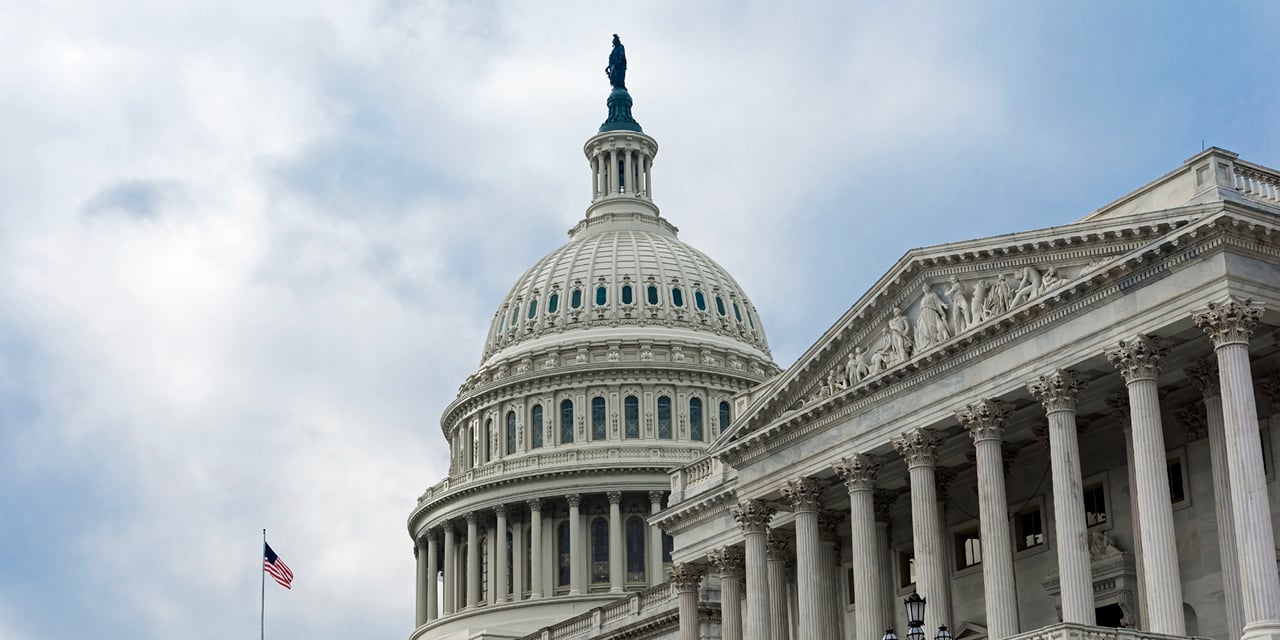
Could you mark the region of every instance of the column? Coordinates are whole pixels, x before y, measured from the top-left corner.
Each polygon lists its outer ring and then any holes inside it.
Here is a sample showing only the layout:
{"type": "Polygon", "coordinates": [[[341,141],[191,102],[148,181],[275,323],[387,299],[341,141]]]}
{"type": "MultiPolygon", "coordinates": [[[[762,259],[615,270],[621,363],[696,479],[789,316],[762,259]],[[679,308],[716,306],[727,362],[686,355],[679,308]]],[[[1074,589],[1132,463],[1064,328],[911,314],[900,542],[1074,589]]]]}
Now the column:
{"type": "Polygon", "coordinates": [[[443,525],[444,533],[444,577],[443,612],[445,616],[454,614],[456,610],[457,580],[457,566],[455,532],[453,525],[447,522],[443,525]]]}
{"type": "Polygon", "coordinates": [[[1129,416],[1129,408],[1127,391],[1109,395],[1106,402],[1113,412],[1118,415],[1126,448],[1127,479],[1129,490],[1130,514],[1134,551],[1136,575],[1138,585],[1137,592],[1137,605],[1136,619],[1129,622],[1139,629],[1148,629],[1147,618],[1147,594],[1145,572],[1143,562],[1144,555],[1142,545],[1140,506],[1136,489],[1132,428],[1129,416]]]}
{"type": "Polygon", "coordinates": [[[495,605],[507,602],[510,589],[507,579],[508,573],[506,546],[507,522],[507,511],[505,505],[499,505],[494,508],[496,519],[496,526],[492,536],[490,547],[496,551],[496,570],[495,581],[491,583],[494,596],[490,599],[495,605]]]}
{"type": "Polygon", "coordinates": [[[434,530],[429,530],[426,537],[427,543],[426,549],[427,559],[426,609],[426,621],[433,621],[438,619],[438,584],[439,580],[437,539],[434,530]]]}
{"type": "Polygon", "coordinates": [[[896,552],[891,543],[891,523],[893,506],[898,500],[899,492],[880,489],[874,492],[877,545],[880,565],[879,582],[883,593],[879,601],[885,630],[895,626],[896,615],[900,608],[893,595],[897,592],[897,561],[896,552]]]}
{"type": "Polygon", "coordinates": [[[570,595],[579,595],[585,592],[582,588],[583,570],[583,559],[586,553],[583,543],[580,514],[581,494],[570,494],[565,497],[569,507],[570,543],[570,595]]]}
{"type": "Polygon", "coordinates": [[[927,600],[927,626],[934,627],[944,624],[951,624],[950,592],[947,565],[941,533],[935,482],[936,452],[938,441],[930,432],[916,428],[903,434],[893,440],[895,448],[905,461],[909,472],[911,497],[913,544],[918,592],[927,600]]]}
{"type": "Polygon", "coordinates": [[[467,525],[467,534],[468,538],[466,560],[466,605],[468,609],[476,607],[479,601],[480,591],[480,550],[478,526],[478,515],[474,512],[468,512],[465,517],[467,525]]]}
{"type": "Polygon", "coordinates": [[[1208,359],[1194,363],[1183,372],[1201,392],[1205,408],[1206,432],[1209,443],[1213,483],[1213,489],[1227,625],[1227,637],[1236,638],[1241,635],[1244,625],[1243,595],[1241,589],[1239,557],[1237,553],[1233,511],[1231,503],[1230,474],[1218,369],[1216,359],[1208,359]]]}
{"type": "MultiPolygon", "coordinates": [[[[984,594],[988,635],[993,640],[999,640],[1018,634],[1017,598],[1013,565],[1002,447],[1007,410],[994,401],[985,399],[966,406],[955,415],[971,436],[975,447],[984,594]]],[[[1080,540],[1083,544],[1083,512],[1079,508],[1080,540]]],[[[1064,620],[1093,624],[1093,620],[1067,620],[1064,605],[1064,620]]],[[[1079,472],[1077,467],[1075,491],[1080,492],[1079,472]]],[[[1069,517],[1058,511],[1058,522],[1069,517]]],[[[1055,483],[1055,506],[1060,495],[1055,483]]],[[[1081,592],[1085,596],[1091,595],[1091,589],[1081,592]]],[[[1065,603],[1066,586],[1063,590],[1065,603]]]]}
{"type": "Polygon", "coordinates": [[[645,194],[648,199],[652,200],[652,156],[646,156],[645,161],[645,194]]]}
{"type": "Polygon", "coordinates": [[[889,626],[883,618],[881,581],[879,576],[881,551],[876,526],[874,492],[875,478],[880,465],[869,456],[862,454],[855,454],[841,460],[834,468],[847,487],[850,503],[850,528],[852,548],[853,582],[855,609],[855,638],[876,640],[889,626]]]}
{"type": "Polygon", "coordinates": [[[840,596],[839,584],[841,564],[839,545],[840,532],[844,525],[843,514],[835,511],[821,510],[818,517],[821,580],[820,595],[820,619],[830,638],[843,638],[844,616],[845,608],[840,596]]]}
{"type": "Polygon", "coordinates": [[[760,500],[747,500],[740,503],[730,511],[744,535],[747,604],[745,637],[750,640],[767,640],[770,632],[771,602],[769,571],[766,536],[769,522],[774,514],[774,509],[760,500]]]}
{"type": "Polygon", "coordinates": [[[611,195],[619,193],[618,165],[617,148],[609,150],[609,156],[610,159],[607,173],[608,185],[608,189],[607,193],[611,195]]]}
{"type": "Polygon", "coordinates": [[[679,634],[680,640],[700,640],[700,623],[698,613],[698,590],[702,577],[702,568],[686,563],[678,563],[673,565],[668,578],[677,593],[678,602],[679,634]]]}
{"type": "Polygon", "coordinates": [[[542,512],[542,500],[535,498],[527,501],[530,511],[530,595],[530,599],[538,599],[542,597],[543,579],[543,554],[542,535],[543,531],[542,512]]]}
{"type": "Polygon", "coordinates": [[[415,539],[413,551],[416,562],[416,587],[415,610],[415,628],[423,625],[427,620],[426,610],[428,573],[426,564],[428,556],[424,537],[415,539]]]}
{"type": "Polygon", "coordinates": [[[1210,304],[1207,311],[1195,315],[1193,319],[1206,333],[1212,342],[1217,356],[1234,526],[1243,598],[1244,619],[1243,638],[1247,640],[1259,638],[1280,638],[1280,574],[1277,570],[1270,506],[1264,474],[1261,443],[1249,356],[1249,341],[1262,315],[1262,305],[1229,299],[1222,304],[1210,304]]]}
{"type": "Polygon", "coordinates": [[[630,149],[623,150],[624,156],[624,169],[625,173],[624,180],[624,189],[627,194],[633,196],[637,193],[634,182],[633,153],[630,149]]]}
{"type": "MultiPolygon", "coordinates": [[[[766,598],[768,609],[769,640],[790,640],[788,614],[788,563],[791,557],[789,545],[785,536],[776,530],[768,529],[766,535],[767,575],[768,589],[766,598]]],[[[752,604],[750,586],[748,586],[748,615],[750,616],[752,604]]]]}
{"type": "Polygon", "coordinates": [[[1148,618],[1151,631],[1173,635],[1185,635],[1182,593],[1167,473],[1167,460],[1162,428],[1157,385],[1160,365],[1169,351],[1157,337],[1141,335],[1121,342],[1120,347],[1106,353],[1108,360],[1117,367],[1124,379],[1128,391],[1134,455],[1134,476],[1141,515],[1140,531],[1144,553],[1143,560],[1147,596],[1148,618]]]}
{"type": "Polygon", "coordinates": [[[624,589],[625,568],[623,559],[624,554],[622,518],[620,507],[622,499],[622,492],[618,491],[607,492],[607,498],[610,506],[609,517],[609,559],[610,593],[622,593],[624,589]]]}
{"type": "Polygon", "coordinates": [[[606,179],[605,174],[605,158],[603,153],[597,153],[596,158],[594,193],[593,194],[594,198],[602,197],[606,193],[605,190],[606,179]]]}
{"type": "MultiPolygon", "coordinates": [[[[648,530],[650,534],[647,572],[650,586],[656,586],[664,581],[665,575],[663,568],[663,557],[662,553],[663,545],[662,532],[660,528],[655,525],[650,525],[648,530]]],[[[661,511],[664,492],[655,490],[648,493],[651,506],[650,510],[651,514],[656,514],[661,511]]]]}
{"type": "Polygon", "coordinates": [[[789,481],[782,489],[782,494],[792,505],[794,514],[797,563],[796,567],[799,608],[797,615],[799,637],[808,640],[828,640],[831,629],[823,628],[820,607],[820,593],[821,577],[819,564],[821,553],[818,528],[818,513],[820,506],[821,486],[811,478],[800,478],[789,481]]]}
{"type": "Polygon", "coordinates": [[[721,547],[711,553],[709,558],[719,573],[721,590],[721,636],[723,640],[743,640],[742,601],[742,588],[744,557],[743,549],[739,547],[721,547]]]}
{"type": "Polygon", "coordinates": [[[524,523],[520,516],[512,512],[509,524],[511,528],[512,536],[511,546],[512,550],[512,568],[511,601],[520,601],[524,597],[525,571],[525,557],[526,549],[524,533],[524,523]]]}

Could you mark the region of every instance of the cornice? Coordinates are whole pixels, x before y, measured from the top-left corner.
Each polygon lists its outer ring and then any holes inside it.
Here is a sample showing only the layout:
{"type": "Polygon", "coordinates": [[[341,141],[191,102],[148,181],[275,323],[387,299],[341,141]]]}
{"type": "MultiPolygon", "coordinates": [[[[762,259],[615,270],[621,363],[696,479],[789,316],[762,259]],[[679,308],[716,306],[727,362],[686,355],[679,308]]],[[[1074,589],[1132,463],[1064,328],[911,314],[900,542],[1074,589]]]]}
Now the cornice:
{"type": "Polygon", "coordinates": [[[736,481],[732,481],[716,491],[698,495],[649,517],[649,523],[673,535],[687,530],[692,527],[721,515],[729,515],[731,507],[737,504],[736,481]]]}

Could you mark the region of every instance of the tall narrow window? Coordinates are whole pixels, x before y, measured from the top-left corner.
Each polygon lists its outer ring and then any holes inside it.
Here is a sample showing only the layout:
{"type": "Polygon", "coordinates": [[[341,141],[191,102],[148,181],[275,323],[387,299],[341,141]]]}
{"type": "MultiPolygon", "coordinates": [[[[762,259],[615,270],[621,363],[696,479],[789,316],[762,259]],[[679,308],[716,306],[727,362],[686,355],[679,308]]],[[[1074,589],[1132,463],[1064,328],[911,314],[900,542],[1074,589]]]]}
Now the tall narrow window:
{"type": "Polygon", "coordinates": [[[1021,551],[1039,546],[1044,544],[1044,533],[1040,507],[1036,505],[1030,507],[1014,516],[1016,550],[1021,551]]]}
{"type": "Polygon", "coordinates": [[[480,600],[485,601],[489,600],[490,592],[488,577],[489,557],[489,537],[485,536],[480,539],[479,551],[480,573],[480,600]]]}
{"type": "MultiPolygon", "coordinates": [[[[511,532],[507,531],[505,537],[505,544],[506,564],[507,572],[505,580],[500,581],[500,589],[507,590],[508,588],[513,589],[518,594],[522,586],[514,584],[514,576],[515,566],[513,562],[514,558],[514,553],[513,537],[511,532]]],[[[506,596],[512,592],[507,591],[498,595],[506,596]]]]}
{"type": "Polygon", "coordinates": [[[625,437],[629,439],[640,438],[639,415],[639,404],[637,396],[627,396],[624,401],[624,407],[625,437]]]}
{"type": "Polygon", "coordinates": [[[702,402],[700,398],[691,398],[689,404],[690,439],[694,441],[703,441],[704,437],[703,430],[702,402]]]}
{"type": "Polygon", "coordinates": [[[523,591],[532,589],[531,578],[532,552],[532,540],[531,536],[532,528],[528,526],[523,528],[523,546],[524,550],[523,555],[523,584],[518,588],[523,591]]]}
{"type": "Polygon", "coordinates": [[[541,404],[534,406],[531,413],[531,448],[541,448],[543,445],[543,410],[541,404]]]}
{"type": "Polygon", "coordinates": [[[632,516],[627,520],[626,527],[626,582],[643,582],[645,578],[645,523],[640,517],[632,516]]]}
{"type": "Polygon", "coordinates": [[[731,421],[730,406],[727,401],[721,401],[719,405],[719,428],[721,432],[725,431],[728,427],[731,421]]]}
{"type": "Polygon", "coordinates": [[[672,301],[673,305],[677,307],[683,307],[684,303],[682,290],[678,287],[673,287],[671,291],[672,301]]]}
{"type": "Polygon", "coordinates": [[[509,456],[516,452],[517,435],[516,426],[516,415],[514,411],[509,411],[506,420],[506,450],[505,454],[509,456]]]}
{"type": "Polygon", "coordinates": [[[695,289],[695,305],[699,311],[706,311],[707,309],[705,297],[701,291],[695,289]]]}
{"type": "Polygon", "coordinates": [[[487,463],[493,460],[492,442],[493,440],[493,423],[492,419],[486,419],[483,435],[482,449],[484,453],[482,462],[487,463]]]}
{"type": "Polygon", "coordinates": [[[975,527],[954,534],[954,546],[956,561],[956,569],[960,570],[980,564],[982,560],[980,534],[979,529],[975,527]]]}
{"type": "Polygon", "coordinates": [[[715,295],[715,302],[718,314],[723,317],[727,315],[726,310],[723,300],[720,295],[715,295]]]}
{"type": "Polygon", "coordinates": [[[738,323],[742,323],[743,321],[742,315],[739,307],[737,303],[733,301],[732,305],[736,320],[738,323]]]}
{"type": "Polygon", "coordinates": [[[610,581],[609,568],[609,547],[608,524],[606,518],[595,518],[591,524],[591,583],[604,583],[610,581]]]}
{"type": "Polygon", "coordinates": [[[658,438],[663,439],[672,439],[671,403],[671,399],[667,396],[660,396],[657,400],[657,424],[658,438]]]}
{"type": "Polygon", "coordinates": [[[646,292],[648,305],[657,305],[659,302],[659,297],[658,288],[654,285],[649,285],[646,292]]]}
{"type": "Polygon", "coordinates": [[[565,444],[572,443],[574,439],[574,417],[573,404],[571,400],[566,399],[561,402],[560,421],[560,443],[565,444]]]}
{"type": "Polygon", "coordinates": [[[607,301],[607,288],[604,286],[597,286],[596,293],[595,304],[599,306],[605,305],[607,301]]]}
{"type": "Polygon", "coordinates": [[[605,397],[596,397],[592,399],[591,408],[592,436],[592,440],[603,440],[607,438],[606,412],[605,397]]]}
{"type": "Polygon", "coordinates": [[[558,308],[558,300],[559,296],[558,293],[552,293],[549,297],[548,301],[548,305],[547,312],[553,314],[557,312],[558,308]]]}
{"type": "Polygon", "coordinates": [[[528,312],[528,318],[531,319],[535,318],[537,311],[538,300],[535,296],[530,302],[528,312]]]}
{"type": "Polygon", "coordinates": [[[628,284],[623,286],[621,290],[621,298],[622,304],[626,304],[628,305],[633,303],[633,290],[632,286],[628,284]]]}
{"type": "Polygon", "coordinates": [[[558,574],[558,580],[557,584],[560,586],[569,586],[571,579],[570,529],[570,524],[567,522],[562,522],[558,528],[557,542],[558,574]]]}
{"type": "Polygon", "coordinates": [[[571,294],[571,307],[575,309],[581,308],[582,304],[582,293],[581,289],[574,289],[571,294]]]}
{"type": "Polygon", "coordinates": [[[1088,528],[1108,522],[1108,515],[1105,496],[1105,487],[1101,482],[1084,487],[1083,492],[1086,520],[1088,528]]]}
{"type": "Polygon", "coordinates": [[[672,562],[672,554],[674,546],[674,542],[673,537],[663,532],[662,537],[662,558],[663,562],[668,564],[672,562]]]}

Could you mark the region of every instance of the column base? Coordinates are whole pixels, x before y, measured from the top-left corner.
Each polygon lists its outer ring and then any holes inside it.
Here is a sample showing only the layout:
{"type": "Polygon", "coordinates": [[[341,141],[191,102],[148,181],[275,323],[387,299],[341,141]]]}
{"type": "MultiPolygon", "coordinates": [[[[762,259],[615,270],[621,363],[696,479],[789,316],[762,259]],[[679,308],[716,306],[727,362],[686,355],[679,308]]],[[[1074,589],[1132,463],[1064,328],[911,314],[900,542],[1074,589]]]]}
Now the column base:
{"type": "Polygon", "coordinates": [[[1262,621],[1244,625],[1242,640],[1280,640],[1280,621],[1272,620],[1262,621]]]}

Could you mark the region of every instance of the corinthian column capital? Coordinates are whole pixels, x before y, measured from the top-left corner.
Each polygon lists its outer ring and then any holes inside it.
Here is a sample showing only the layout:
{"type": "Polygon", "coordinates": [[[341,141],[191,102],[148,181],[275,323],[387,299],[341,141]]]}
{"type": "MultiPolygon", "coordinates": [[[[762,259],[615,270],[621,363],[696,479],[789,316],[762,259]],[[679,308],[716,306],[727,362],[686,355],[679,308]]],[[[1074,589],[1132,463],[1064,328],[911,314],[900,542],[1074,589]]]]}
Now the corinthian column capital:
{"type": "Polygon", "coordinates": [[[1263,306],[1248,299],[1241,301],[1229,297],[1226,301],[1219,303],[1209,303],[1207,310],[1192,315],[1193,320],[1208,336],[1216,348],[1227,344],[1248,343],[1263,313],[1263,306]]]}
{"type": "Polygon", "coordinates": [[[789,560],[792,558],[789,541],[787,536],[773,529],[768,529],[766,539],[766,550],[768,559],[773,560],[789,560]]]}
{"type": "Polygon", "coordinates": [[[1130,407],[1127,394],[1123,391],[1112,394],[1107,397],[1106,403],[1111,410],[1120,420],[1123,428],[1129,428],[1130,424],[1130,407]]]}
{"type": "Polygon", "coordinates": [[[567,502],[570,507],[579,507],[583,497],[579,494],[573,493],[575,494],[569,494],[565,496],[567,502]]]}
{"type": "Polygon", "coordinates": [[[821,510],[818,515],[818,523],[819,539],[826,541],[839,541],[841,530],[846,530],[844,513],[839,511],[821,510]]]}
{"type": "Polygon", "coordinates": [[[746,500],[731,508],[731,514],[744,533],[763,533],[776,510],[762,501],[758,500],[746,500]]]}
{"type": "Polygon", "coordinates": [[[1195,441],[1207,437],[1208,433],[1206,410],[1199,400],[1174,411],[1174,417],[1185,430],[1188,442],[1195,441]]]}
{"type": "Polygon", "coordinates": [[[1058,411],[1075,411],[1079,394],[1087,384],[1075,371],[1060,369],[1056,369],[1050,373],[1040,376],[1038,381],[1028,385],[1028,390],[1044,407],[1046,411],[1050,413],[1058,411]]]}
{"type": "Polygon", "coordinates": [[[1204,398],[1220,397],[1220,381],[1216,358],[1205,358],[1194,362],[1183,369],[1185,375],[1201,392],[1204,398]]]}
{"type": "Polygon", "coordinates": [[[620,504],[622,500],[622,491],[611,491],[606,494],[608,502],[612,505],[616,504],[620,504]]]}
{"type": "Polygon", "coordinates": [[[781,492],[786,499],[791,502],[793,509],[798,512],[807,511],[817,511],[820,507],[820,498],[823,489],[813,478],[803,477],[789,481],[782,487],[781,492]]]}
{"type": "Polygon", "coordinates": [[[938,439],[931,432],[916,428],[908,431],[893,439],[892,443],[896,450],[905,459],[908,469],[919,466],[936,466],[936,449],[939,443],[938,439]]]}
{"type": "Polygon", "coordinates": [[[850,493],[861,490],[873,490],[876,476],[881,465],[871,457],[860,452],[844,458],[832,467],[844,482],[850,493]]]}
{"type": "Polygon", "coordinates": [[[986,440],[1002,440],[1004,428],[1008,415],[1008,410],[995,400],[983,399],[963,407],[955,413],[958,420],[969,433],[975,443],[986,440]]]}
{"type": "Polygon", "coordinates": [[[1160,372],[1160,366],[1170,351],[1157,336],[1139,335],[1130,339],[1120,341],[1118,348],[1106,352],[1106,357],[1120,372],[1126,383],[1142,380],[1155,380],[1160,372]]]}
{"type": "Polygon", "coordinates": [[[705,572],[705,568],[689,563],[674,563],[668,572],[668,578],[677,591],[693,591],[697,589],[705,572]]]}
{"type": "Polygon", "coordinates": [[[742,576],[745,564],[745,552],[741,547],[731,546],[724,546],[709,553],[709,559],[716,567],[721,576],[742,576]]]}

